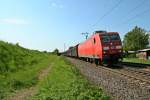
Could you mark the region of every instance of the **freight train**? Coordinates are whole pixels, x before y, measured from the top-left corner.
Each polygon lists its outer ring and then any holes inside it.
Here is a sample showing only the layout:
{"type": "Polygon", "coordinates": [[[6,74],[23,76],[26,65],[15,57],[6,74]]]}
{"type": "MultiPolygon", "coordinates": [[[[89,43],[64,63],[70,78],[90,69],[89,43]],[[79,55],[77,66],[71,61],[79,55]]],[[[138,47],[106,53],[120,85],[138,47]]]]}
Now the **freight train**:
{"type": "Polygon", "coordinates": [[[93,61],[96,65],[100,64],[107,65],[112,65],[116,63],[117,63],[122,60],[122,53],[123,53],[121,40],[119,35],[118,32],[113,32],[99,31],[95,31],[93,35],[83,42],[74,46],[69,48],[69,49],[62,53],[62,55],[77,58],[82,59],[92,63],[93,61]]]}

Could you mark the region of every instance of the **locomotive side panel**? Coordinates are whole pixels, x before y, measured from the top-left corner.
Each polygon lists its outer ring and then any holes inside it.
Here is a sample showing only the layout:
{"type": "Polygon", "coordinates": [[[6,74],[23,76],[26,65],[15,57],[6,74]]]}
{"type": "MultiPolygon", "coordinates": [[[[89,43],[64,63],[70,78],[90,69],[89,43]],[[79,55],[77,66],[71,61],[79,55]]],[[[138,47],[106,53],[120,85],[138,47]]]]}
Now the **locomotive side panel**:
{"type": "Polygon", "coordinates": [[[101,61],[102,57],[102,47],[100,39],[99,34],[95,34],[93,38],[93,42],[94,50],[93,55],[94,55],[96,59],[100,59],[101,61]]]}
{"type": "Polygon", "coordinates": [[[78,50],[79,57],[90,58],[95,58],[95,48],[93,40],[94,36],[93,36],[84,42],[80,44],[79,43],[78,50]]]}

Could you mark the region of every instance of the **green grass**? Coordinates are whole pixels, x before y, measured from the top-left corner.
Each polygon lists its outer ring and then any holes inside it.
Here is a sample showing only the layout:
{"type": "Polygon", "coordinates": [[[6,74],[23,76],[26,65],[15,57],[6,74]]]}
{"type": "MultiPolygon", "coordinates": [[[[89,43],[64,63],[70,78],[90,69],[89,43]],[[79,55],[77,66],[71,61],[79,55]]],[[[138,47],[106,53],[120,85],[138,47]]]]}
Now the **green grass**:
{"type": "Polygon", "coordinates": [[[27,88],[31,86],[36,85],[38,82],[38,77],[39,71],[40,71],[44,68],[48,67],[52,60],[51,58],[53,57],[50,56],[43,56],[42,58],[44,59],[42,60],[37,64],[31,66],[27,66],[22,70],[18,70],[20,71],[10,73],[10,72],[5,75],[0,75],[0,99],[4,99],[14,92],[16,90],[18,90],[23,88],[27,88]]]}
{"type": "Polygon", "coordinates": [[[31,99],[37,100],[37,99],[41,100],[58,99],[65,99],[63,100],[69,99],[74,100],[78,99],[84,100],[82,99],[89,100],[87,99],[99,100],[99,99],[103,100],[107,100],[110,98],[109,97],[105,95],[101,88],[92,85],[88,83],[88,82],[72,64],[65,59],[45,52],[41,52],[36,50],[30,50],[22,47],[17,44],[13,44],[1,41],[0,42],[0,100],[5,99],[7,99],[8,96],[12,95],[18,90],[31,87],[32,86],[36,86],[38,90],[38,92],[35,96],[30,98],[31,99]],[[49,66],[51,64],[52,68],[50,72],[47,77],[42,80],[38,80],[38,76],[40,71],[45,68],[49,66]]]}
{"type": "Polygon", "coordinates": [[[53,56],[47,53],[41,52],[40,51],[27,49],[22,47],[17,44],[13,44],[2,41],[0,41],[0,100],[2,99],[6,99],[6,97],[14,92],[14,91],[29,87],[38,83],[38,74],[40,70],[46,67],[48,67],[48,63],[49,65],[53,60],[53,56]]]}
{"type": "Polygon", "coordinates": [[[125,58],[124,57],[123,62],[132,62],[137,63],[150,64],[150,60],[147,60],[135,58],[125,58]]]}
{"type": "Polygon", "coordinates": [[[40,51],[26,49],[17,45],[12,44],[1,41],[0,42],[0,100],[3,99],[4,99],[15,91],[20,89],[29,87],[38,83],[38,74],[40,70],[48,66],[53,60],[53,55],[51,55],[47,53],[39,52],[40,51]]]}
{"type": "Polygon", "coordinates": [[[49,73],[47,77],[46,77],[40,82],[39,83],[37,87],[38,87],[38,93],[34,96],[29,99],[34,100],[71,100],[109,100],[109,97],[105,95],[105,94],[101,88],[90,84],[89,83],[72,64],[64,58],[62,57],[57,57],[53,58],[55,59],[53,63],[52,68],[49,73]]]}

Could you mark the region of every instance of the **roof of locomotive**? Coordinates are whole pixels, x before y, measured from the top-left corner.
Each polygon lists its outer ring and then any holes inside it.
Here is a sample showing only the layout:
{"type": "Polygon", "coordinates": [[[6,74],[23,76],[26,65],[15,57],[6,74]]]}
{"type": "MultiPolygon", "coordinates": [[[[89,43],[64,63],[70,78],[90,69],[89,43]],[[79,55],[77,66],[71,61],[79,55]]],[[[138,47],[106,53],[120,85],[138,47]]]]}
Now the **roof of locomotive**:
{"type": "Polygon", "coordinates": [[[118,34],[118,32],[112,32],[100,31],[95,31],[95,34],[105,35],[108,34],[118,34]]]}

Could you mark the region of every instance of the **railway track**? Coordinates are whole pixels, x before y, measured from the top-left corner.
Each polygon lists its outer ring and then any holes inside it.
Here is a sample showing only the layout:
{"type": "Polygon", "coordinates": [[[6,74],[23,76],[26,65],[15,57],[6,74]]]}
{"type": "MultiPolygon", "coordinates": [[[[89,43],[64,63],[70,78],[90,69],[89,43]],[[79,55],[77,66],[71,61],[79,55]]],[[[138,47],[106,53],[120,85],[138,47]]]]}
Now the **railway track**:
{"type": "Polygon", "coordinates": [[[124,64],[122,64],[124,70],[132,74],[133,75],[137,76],[135,77],[140,77],[146,79],[146,80],[150,80],[150,65],[146,64],[133,63],[129,63],[129,65],[127,65],[128,63],[124,64]],[[144,67],[139,67],[142,66],[144,67]]]}
{"type": "Polygon", "coordinates": [[[106,70],[110,72],[111,73],[117,74],[129,80],[133,83],[137,83],[141,85],[145,85],[147,84],[149,88],[150,86],[150,65],[148,64],[132,63],[128,62],[130,63],[126,62],[123,62],[118,64],[117,63],[116,68],[111,68],[103,66],[97,66],[101,69],[106,70]],[[146,70],[142,70],[145,69],[149,69],[148,71],[146,70]],[[117,68],[118,67],[120,68],[117,68]]]}
{"type": "Polygon", "coordinates": [[[148,68],[149,67],[150,69],[150,64],[143,64],[139,63],[127,62],[121,62],[118,64],[125,65],[135,67],[139,68],[137,67],[142,68],[140,67],[144,68],[148,68]]]}
{"type": "Polygon", "coordinates": [[[148,84],[148,86],[150,85],[150,64],[146,64],[134,63],[127,62],[124,62],[120,63],[115,66],[118,66],[114,69],[115,68],[111,68],[103,66],[99,66],[101,69],[106,70],[113,73],[118,74],[124,77],[125,77],[133,82],[141,84],[148,84]],[[142,70],[144,69],[149,69],[149,70],[142,70]],[[120,68],[117,68],[118,67],[120,68]]]}
{"type": "Polygon", "coordinates": [[[129,70],[125,69],[113,69],[104,67],[100,67],[103,69],[115,74],[118,74],[126,78],[134,83],[145,84],[150,84],[150,78],[146,77],[148,76],[146,75],[144,73],[133,70],[127,69],[129,70]],[[139,73],[141,73],[145,75],[140,76],[142,75],[140,74],[139,76],[139,73]]]}
{"type": "Polygon", "coordinates": [[[139,68],[127,65],[120,65],[124,67],[117,68],[117,66],[113,68],[110,68],[102,66],[97,66],[94,64],[89,63],[81,60],[70,58],[69,58],[72,63],[76,65],[76,66],[84,76],[85,76],[92,82],[103,87],[108,93],[109,94],[117,100],[149,100],[150,96],[150,84],[149,71],[141,70],[145,67],[139,68]]]}
{"type": "Polygon", "coordinates": [[[102,67],[100,66],[101,68],[110,71],[108,72],[112,72],[118,74],[119,74],[133,81],[134,82],[141,84],[150,84],[150,70],[142,70],[145,69],[150,69],[150,65],[148,64],[131,63],[125,62],[126,63],[121,63],[118,65],[116,65],[121,67],[122,68],[117,68],[113,69],[113,68],[102,67]]]}

